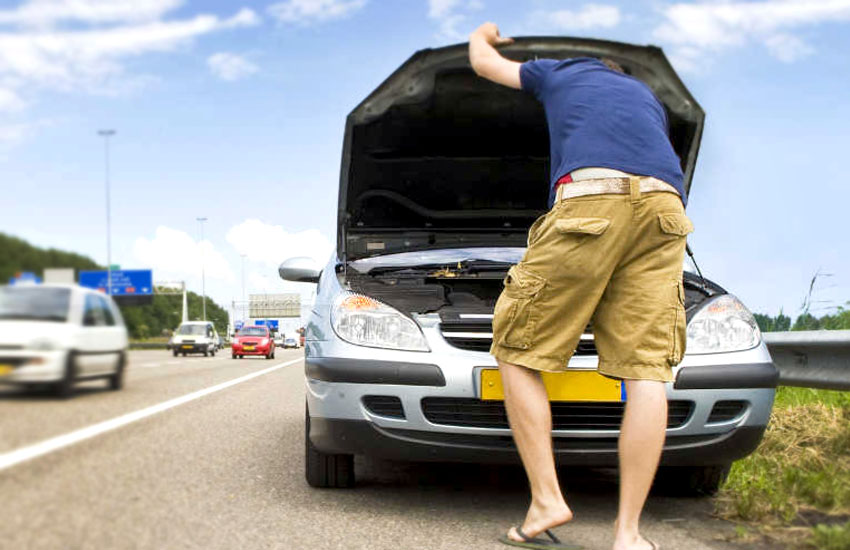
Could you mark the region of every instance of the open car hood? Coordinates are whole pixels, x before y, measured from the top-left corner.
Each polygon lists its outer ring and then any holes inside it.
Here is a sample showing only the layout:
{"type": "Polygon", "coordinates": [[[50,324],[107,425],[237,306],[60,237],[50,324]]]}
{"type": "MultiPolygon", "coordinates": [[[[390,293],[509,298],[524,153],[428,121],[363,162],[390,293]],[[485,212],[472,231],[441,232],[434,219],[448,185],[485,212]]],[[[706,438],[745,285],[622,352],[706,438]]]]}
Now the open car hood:
{"type": "MultiPolygon", "coordinates": [[[[383,254],[429,249],[486,246],[524,246],[528,227],[547,209],[549,173],[549,138],[542,106],[529,94],[492,83],[475,75],[469,64],[467,43],[416,52],[348,115],[345,130],[338,209],[338,255],[343,261],[383,254]]],[[[647,83],[668,110],[671,142],[680,158],[685,178],[685,190],[689,192],[704,122],[704,113],[677,75],[662,51],[656,47],[587,39],[555,37],[519,38],[500,52],[519,62],[538,58],[607,57],[617,61],[629,73],[647,83]]]]}

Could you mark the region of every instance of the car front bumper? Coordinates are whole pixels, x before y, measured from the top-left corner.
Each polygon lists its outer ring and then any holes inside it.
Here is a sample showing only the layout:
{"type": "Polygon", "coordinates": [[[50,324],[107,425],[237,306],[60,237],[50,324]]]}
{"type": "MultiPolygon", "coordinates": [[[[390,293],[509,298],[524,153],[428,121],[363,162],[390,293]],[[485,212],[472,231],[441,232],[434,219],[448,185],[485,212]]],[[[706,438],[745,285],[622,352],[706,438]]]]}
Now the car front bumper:
{"type": "Polygon", "coordinates": [[[206,343],[196,343],[190,344],[176,343],[171,345],[172,350],[176,351],[180,353],[203,353],[208,352],[214,349],[214,345],[206,343]]]}
{"type": "Polygon", "coordinates": [[[13,384],[46,383],[60,381],[64,376],[67,363],[68,352],[64,350],[56,350],[54,351],[26,351],[4,352],[0,357],[0,374],[0,384],[13,384]]]}
{"type": "Polygon", "coordinates": [[[261,346],[255,346],[253,350],[245,350],[242,345],[231,345],[232,355],[257,356],[263,356],[268,355],[271,351],[272,347],[271,345],[261,346]]]}
{"type": "MultiPolygon", "coordinates": [[[[480,403],[480,369],[498,367],[490,354],[434,346],[435,339],[429,338],[431,353],[404,352],[364,348],[337,341],[308,342],[305,365],[308,407],[311,420],[310,439],[319,451],[327,453],[362,454],[407,460],[516,462],[518,458],[509,429],[440,420],[428,415],[424,400],[438,398],[462,408],[480,403]],[[368,403],[375,397],[397,399],[403,413],[390,415],[368,403]]],[[[752,453],[762,438],[772,407],[778,375],[763,344],[753,350],[723,354],[688,356],[674,371],[676,382],[665,384],[669,402],[688,405],[689,409],[675,426],[668,428],[662,465],[709,465],[727,463],[752,453]],[[723,417],[716,412],[733,402],[739,412],[723,417]]],[[[616,466],[618,429],[554,429],[554,448],[560,464],[616,466]]],[[[594,356],[576,357],[570,363],[570,369],[594,371],[598,359],[594,356]]]]}

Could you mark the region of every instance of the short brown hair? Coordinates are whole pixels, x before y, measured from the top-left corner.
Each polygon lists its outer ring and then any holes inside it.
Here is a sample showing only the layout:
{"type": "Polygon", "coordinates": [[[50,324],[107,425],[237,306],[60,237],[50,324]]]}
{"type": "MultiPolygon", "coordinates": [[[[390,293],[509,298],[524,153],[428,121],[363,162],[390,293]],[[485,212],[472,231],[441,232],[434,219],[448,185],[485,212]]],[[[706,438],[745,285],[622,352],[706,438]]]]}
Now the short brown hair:
{"type": "Polygon", "coordinates": [[[613,70],[621,73],[625,73],[625,71],[621,65],[615,61],[609,58],[601,58],[600,60],[609,68],[613,70]]]}

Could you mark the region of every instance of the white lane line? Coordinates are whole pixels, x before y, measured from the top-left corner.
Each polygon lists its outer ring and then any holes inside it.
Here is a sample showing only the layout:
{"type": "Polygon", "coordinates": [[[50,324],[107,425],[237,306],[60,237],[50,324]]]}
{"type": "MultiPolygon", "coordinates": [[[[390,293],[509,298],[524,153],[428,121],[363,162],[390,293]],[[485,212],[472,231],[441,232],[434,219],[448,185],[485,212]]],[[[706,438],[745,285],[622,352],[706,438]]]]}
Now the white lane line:
{"type": "Polygon", "coordinates": [[[0,471],[24,462],[50,453],[119,428],[208,395],[272,372],[304,359],[298,358],[238,378],[133,412],[27,446],[0,455],[0,471]]]}

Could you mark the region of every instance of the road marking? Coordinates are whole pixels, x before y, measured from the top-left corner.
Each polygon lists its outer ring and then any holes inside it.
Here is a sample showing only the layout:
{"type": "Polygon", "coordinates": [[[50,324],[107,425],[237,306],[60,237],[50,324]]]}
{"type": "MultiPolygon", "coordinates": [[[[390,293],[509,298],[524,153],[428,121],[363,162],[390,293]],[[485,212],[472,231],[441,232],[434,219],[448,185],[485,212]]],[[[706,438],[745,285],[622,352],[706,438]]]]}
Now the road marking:
{"type": "Polygon", "coordinates": [[[0,455],[0,471],[24,462],[50,453],[122,427],[189,402],[280,369],[294,363],[302,361],[304,358],[298,358],[247,375],[136,411],[30,445],[0,455]]]}

